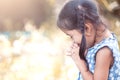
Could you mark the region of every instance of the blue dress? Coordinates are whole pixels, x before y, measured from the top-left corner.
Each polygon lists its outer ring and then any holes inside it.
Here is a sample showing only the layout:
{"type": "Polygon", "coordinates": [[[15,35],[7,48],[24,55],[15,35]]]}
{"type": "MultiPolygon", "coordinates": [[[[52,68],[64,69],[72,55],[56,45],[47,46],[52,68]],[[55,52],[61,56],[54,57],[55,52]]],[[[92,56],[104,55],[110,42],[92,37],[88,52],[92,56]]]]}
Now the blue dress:
{"type": "MultiPolygon", "coordinates": [[[[114,62],[112,66],[109,71],[109,73],[108,80],[120,80],[120,54],[119,49],[118,42],[116,38],[115,34],[111,33],[112,35],[109,37],[104,39],[99,43],[92,47],[88,49],[88,52],[86,56],[86,59],[88,63],[89,69],[92,73],[94,73],[95,67],[95,62],[96,64],[95,57],[98,50],[104,47],[108,47],[112,52],[114,58],[114,62]]],[[[83,80],[81,73],[79,71],[79,75],[78,80],[83,80]]]]}

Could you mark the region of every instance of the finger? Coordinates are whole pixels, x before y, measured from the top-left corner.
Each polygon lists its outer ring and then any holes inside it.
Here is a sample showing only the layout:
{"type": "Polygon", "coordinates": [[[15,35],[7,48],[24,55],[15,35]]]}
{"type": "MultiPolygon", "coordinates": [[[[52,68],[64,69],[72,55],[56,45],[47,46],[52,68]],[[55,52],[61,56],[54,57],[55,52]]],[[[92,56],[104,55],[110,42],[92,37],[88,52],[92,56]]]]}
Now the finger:
{"type": "Polygon", "coordinates": [[[74,43],[74,47],[79,47],[77,43],[74,43]]]}
{"type": "Polygon", "coordinates": [[[66,56],[67,55],[71,55],[72,53],[72,49],[71,48],[67,48],[65,51],[66,56]]]}

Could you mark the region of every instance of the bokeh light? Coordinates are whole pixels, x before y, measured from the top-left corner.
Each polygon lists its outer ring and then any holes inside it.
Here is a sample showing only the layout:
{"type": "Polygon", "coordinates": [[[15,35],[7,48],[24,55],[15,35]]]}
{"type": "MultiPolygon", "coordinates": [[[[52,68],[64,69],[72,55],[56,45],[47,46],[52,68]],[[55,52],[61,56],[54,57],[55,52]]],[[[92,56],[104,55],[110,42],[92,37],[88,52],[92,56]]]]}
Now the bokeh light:
{"type": "MultiPolygon", "coordinates": [[[[56,23],[57,16],[62,4],[66,1],[64,0],[0,0],[0,80],[76,80],[78,74],[78,70],[71,58],[65,55],[65,51],[67,48],[71,43],[71,39],[57,28],[56,23]]],[[[109,6],[109,2],[107,5],[102,3],[106,0],[100,0],[102,1],[100,5],[105,5],[104,8],[102,9],[103,13],[102,14],[105,15],[104,13],[108,10],[109,15],[105,17],[108,19],[112,19],[110,20],[111,28],[110,26],[111,31],[115,32],[117,35],[118,40],[120,41],[120,20],[111,12],[114,7],[119,6],[119,4],[111,4],[114,6],[109,7],[111,10],[107,9],[105,6],[109,6]]]]}

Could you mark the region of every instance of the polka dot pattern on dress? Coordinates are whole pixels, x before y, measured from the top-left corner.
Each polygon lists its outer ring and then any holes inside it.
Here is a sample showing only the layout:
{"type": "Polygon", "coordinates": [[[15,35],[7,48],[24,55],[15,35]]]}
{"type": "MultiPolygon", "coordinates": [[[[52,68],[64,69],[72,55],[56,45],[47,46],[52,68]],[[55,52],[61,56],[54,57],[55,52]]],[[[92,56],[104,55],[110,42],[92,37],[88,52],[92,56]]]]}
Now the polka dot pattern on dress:
{"type": "MultiPolygon", "coordinates": [[[[97,51],[102,48],[106,46],[107,47],[111,50],[114,58],[114,62],[111,68],[110,69],[109,73],[108,80],[120,80],[120,53],[119,49],[118,42],[114,33],[110,33],[113,34],[108,38],[104,39],[99,43],[92,47],[88,49],[88,53],[87,54],[86,59],[88,63],[89,69],[92,73],[94,73],[95,67],[95,62],[96,64],[95,60],[97,51]]],[[[79,75],[78,80],[83,80],[82,76],[79,72],[79,75]]]]}

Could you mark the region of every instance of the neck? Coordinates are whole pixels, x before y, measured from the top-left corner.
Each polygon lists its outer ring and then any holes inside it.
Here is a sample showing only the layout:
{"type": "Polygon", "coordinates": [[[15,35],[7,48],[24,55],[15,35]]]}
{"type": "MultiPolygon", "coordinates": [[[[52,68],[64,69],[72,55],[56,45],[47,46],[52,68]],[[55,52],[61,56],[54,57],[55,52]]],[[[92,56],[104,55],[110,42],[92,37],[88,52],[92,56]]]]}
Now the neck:
{"type": "Polygon", "coordinates": [[[95,44],[99,43],[99,42],[108,37],[111,35],[110,31],[104,26],[100,26],[101,29],[97,29],[95,37],[95,44]]]}

